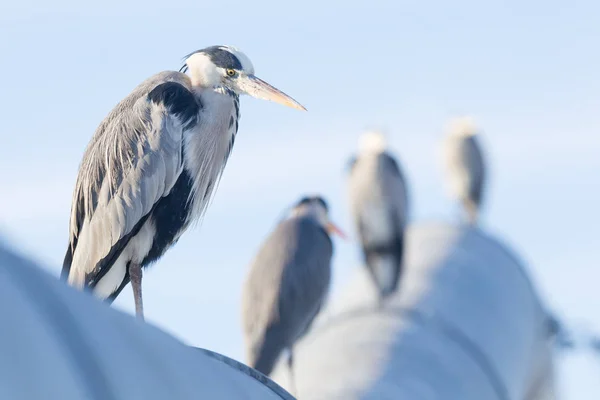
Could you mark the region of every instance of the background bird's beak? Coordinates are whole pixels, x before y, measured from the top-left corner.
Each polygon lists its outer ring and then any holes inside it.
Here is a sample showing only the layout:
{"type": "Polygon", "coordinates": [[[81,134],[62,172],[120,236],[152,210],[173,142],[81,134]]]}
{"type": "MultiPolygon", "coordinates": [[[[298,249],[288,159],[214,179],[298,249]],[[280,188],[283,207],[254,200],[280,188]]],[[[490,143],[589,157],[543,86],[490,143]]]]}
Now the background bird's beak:
{"type": "Polygon", "coordinates": [[[262,80],[253,75],[248,75],[243,79],[239,79],[238,84],[239,88],[247,94],[258,99],[273,101],[286,106],[306,111],[306,108],[289,96],[262,80]]]}
{"type": "Polygon", "coordinates": [[[336,234],[346,241],[347,237],[343,231],[334,224],[332,222],[328,222],[326,225],[326,229],[329,233],[333,233],[336,234]]]}

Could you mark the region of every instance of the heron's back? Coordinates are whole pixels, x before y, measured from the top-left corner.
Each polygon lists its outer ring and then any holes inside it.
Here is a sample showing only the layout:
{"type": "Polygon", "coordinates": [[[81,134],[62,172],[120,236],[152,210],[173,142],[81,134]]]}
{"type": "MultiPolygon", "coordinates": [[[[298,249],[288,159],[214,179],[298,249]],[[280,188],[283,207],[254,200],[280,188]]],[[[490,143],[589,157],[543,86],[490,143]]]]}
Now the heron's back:
{"type": "Polygon", "coordinates": [[[242,316],[248,364],[265,374],[269,374],[281,352],[289,347],[307,331],[325,299],[329,288],[331,272],[332,243],[327,233],[312,219],[305,217],[287,219],[280,223],[263,244],[252,264],[243,292],[242,316]]]}

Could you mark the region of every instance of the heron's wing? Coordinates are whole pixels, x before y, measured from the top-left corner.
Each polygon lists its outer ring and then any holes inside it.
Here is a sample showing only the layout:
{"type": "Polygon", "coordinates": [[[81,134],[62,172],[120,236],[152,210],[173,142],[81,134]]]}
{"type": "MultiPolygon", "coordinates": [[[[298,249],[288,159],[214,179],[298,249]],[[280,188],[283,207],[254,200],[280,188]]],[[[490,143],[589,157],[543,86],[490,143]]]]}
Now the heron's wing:
{"type": "Polygon", "coordinates": [[[479,143],[476,137],[472,136],[463,140],[460,147],[461,157],[464,161],[468,177],[469,186],[468,186],[470,198],[474,201],[476,205],[479,205],[481,201],[485,176],[485,169],[483,157],[479,143]]]}
{"type": "Polygon", "coordinates": [[[400,239],[408,220],[409,198],[405,176],[398,163],[393,156],[386,152],[377,155],[360,157],[355,168],[350,174],[349,189],[350,207],[356,229],[357,228],[363,249],[373,249],[395,245],[400,239]]]}
{"type": "Polygon", "coordinates": [[[158,200],[169,193],[182,171],[183,153],[183,132],[196,122],[199,105],[189,89],[189,79],[182,73],[166,72],[154,76],[140,85],[112,111],[99,127],[87,148],[79,172],[74,192],[71,211],[69,243],[63,266],[62,276],[77,287],[92,286],[102,277],[117,259],[129,241],[141,228],[158,200]]]}
{"type": "Polygon", "coordinates": [[[389,153],[383,152],[379,158],[379,172],[384,190],[387,196],[386,204],[388,204],[390,216],[397,222],[397,226],[401,231],[405,228],[408,218],[409,199],[405,175],[396,160],[389,153]]]}
{"type": "Polygon", "coordinates": [[[243,324],[250,365],[269,371],[280,352],[304,334],[325,300],[329,286],[331,270],[332,243],[327,233],[315,223],[306,218],[293,218],[280,223],[264,243],[252,264],[250,272],[244,288],[243,301],[243,324]]]}
{"type": "Polygon", "coordinates": [[[274,315],[270,324],[283,324],[290,327],[296,341],[316,316],[320,308],[326,299],[329,288],[331,274],[332,242],[327,232],[310,218],[299,218],[288,221],[296,232],[298,239],[288,247],[293,255],[285,267],[278,300],[278,315],[274,315]]]}
{"type": "Polygon", "coordinates": [[[449,194],[462,200],[469,199],[474,200],[477,205],[480,202],[485,178],[484,162],[480,147],[476,137],[456,137],[449,135],[444,139],[443,146],[443,157],[447,183],[447,189],[449,194]]]}

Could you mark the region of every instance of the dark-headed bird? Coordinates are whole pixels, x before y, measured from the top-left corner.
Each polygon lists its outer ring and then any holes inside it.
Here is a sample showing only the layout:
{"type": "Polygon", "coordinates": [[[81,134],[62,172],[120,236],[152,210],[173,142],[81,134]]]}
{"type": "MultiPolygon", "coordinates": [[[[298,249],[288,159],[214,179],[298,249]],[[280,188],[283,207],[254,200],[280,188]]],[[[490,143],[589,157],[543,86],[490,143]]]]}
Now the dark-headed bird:
{"type": "Polygon", "coordinates": [[[370,131],[362,135],[359,142],[359,153],[350,161],[349,186],[349,195],[351,211],[363,250],[364,261],[378,293],[379,305],[398,288],[403,262],[405,230],[408,218],[408,195],[405,177],[395,158],[388,152],[386,140],[382,132],[370,131]]]}
{"type": "Polygon", "coordinates": [[[111,303],[131,280],[134,295],[136,315],[143,319],[143,308],[141,288],[142,269],[160,258],[191,224],[202,217],[217,185],[233,146],[239,119],[239,95],[246,94],[256,98],[270,100],[298,109],[305,109],[299,103],[254,75],[254,67],[246,55],[232,46],[213,46],[189,54],[180,72],[168,71],[156,74],[139,85],[113,109],[97,129],[86,150],[78,174],[72,200],[68,246],[61,275],[71,286],[90,290],[98,297],[111,303]]]}
{"type": "Polygon", "coordinates": [[[477,136],[478,132],[471,118],[463,117],[451,121],[449,131],[443,142],[443,160],[447,181],[447,188],[450,195],[461,203],[467,216],[467,220],[472,226],[477,223],[486,181],[486,172],[481,148],[477,136]]]}
{"type": "Polygon", "coordinates": [[[328,218],[328,206],[321,196],[303,197],[292,209],[290,215],[278,224],[263,244],[253,261],[243,289],[242,300],[242,320],[248,365],[267,375],[271,373],[275,363],[284,350],[288,350],[288,364],[293,386],[293,344],[306,333],[323,305],[329,290],[333,247],[330,233],[344,234],[328,218]]]}

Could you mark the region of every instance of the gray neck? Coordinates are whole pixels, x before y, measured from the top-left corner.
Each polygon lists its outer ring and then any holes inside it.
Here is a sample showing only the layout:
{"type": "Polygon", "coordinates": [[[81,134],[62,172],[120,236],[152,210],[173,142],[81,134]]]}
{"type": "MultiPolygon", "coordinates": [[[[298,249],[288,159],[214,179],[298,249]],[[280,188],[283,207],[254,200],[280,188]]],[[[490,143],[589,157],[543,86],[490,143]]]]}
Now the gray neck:
{"type": "Polygon", "coordinates": [[[184,144],[184,166],[192,178],[193,184],[191,196],[194,200],[192,208],[192,219],[197,219],[202,216],[214,190],[217,186],[224,168],[232,149],[238,129],[239,111],[239,98],[235,93],[225,92],[209,89],[198,89],[193,92],[201,106],[198,118],[198,124],[194,130],[187,133],[184,144]]]}

